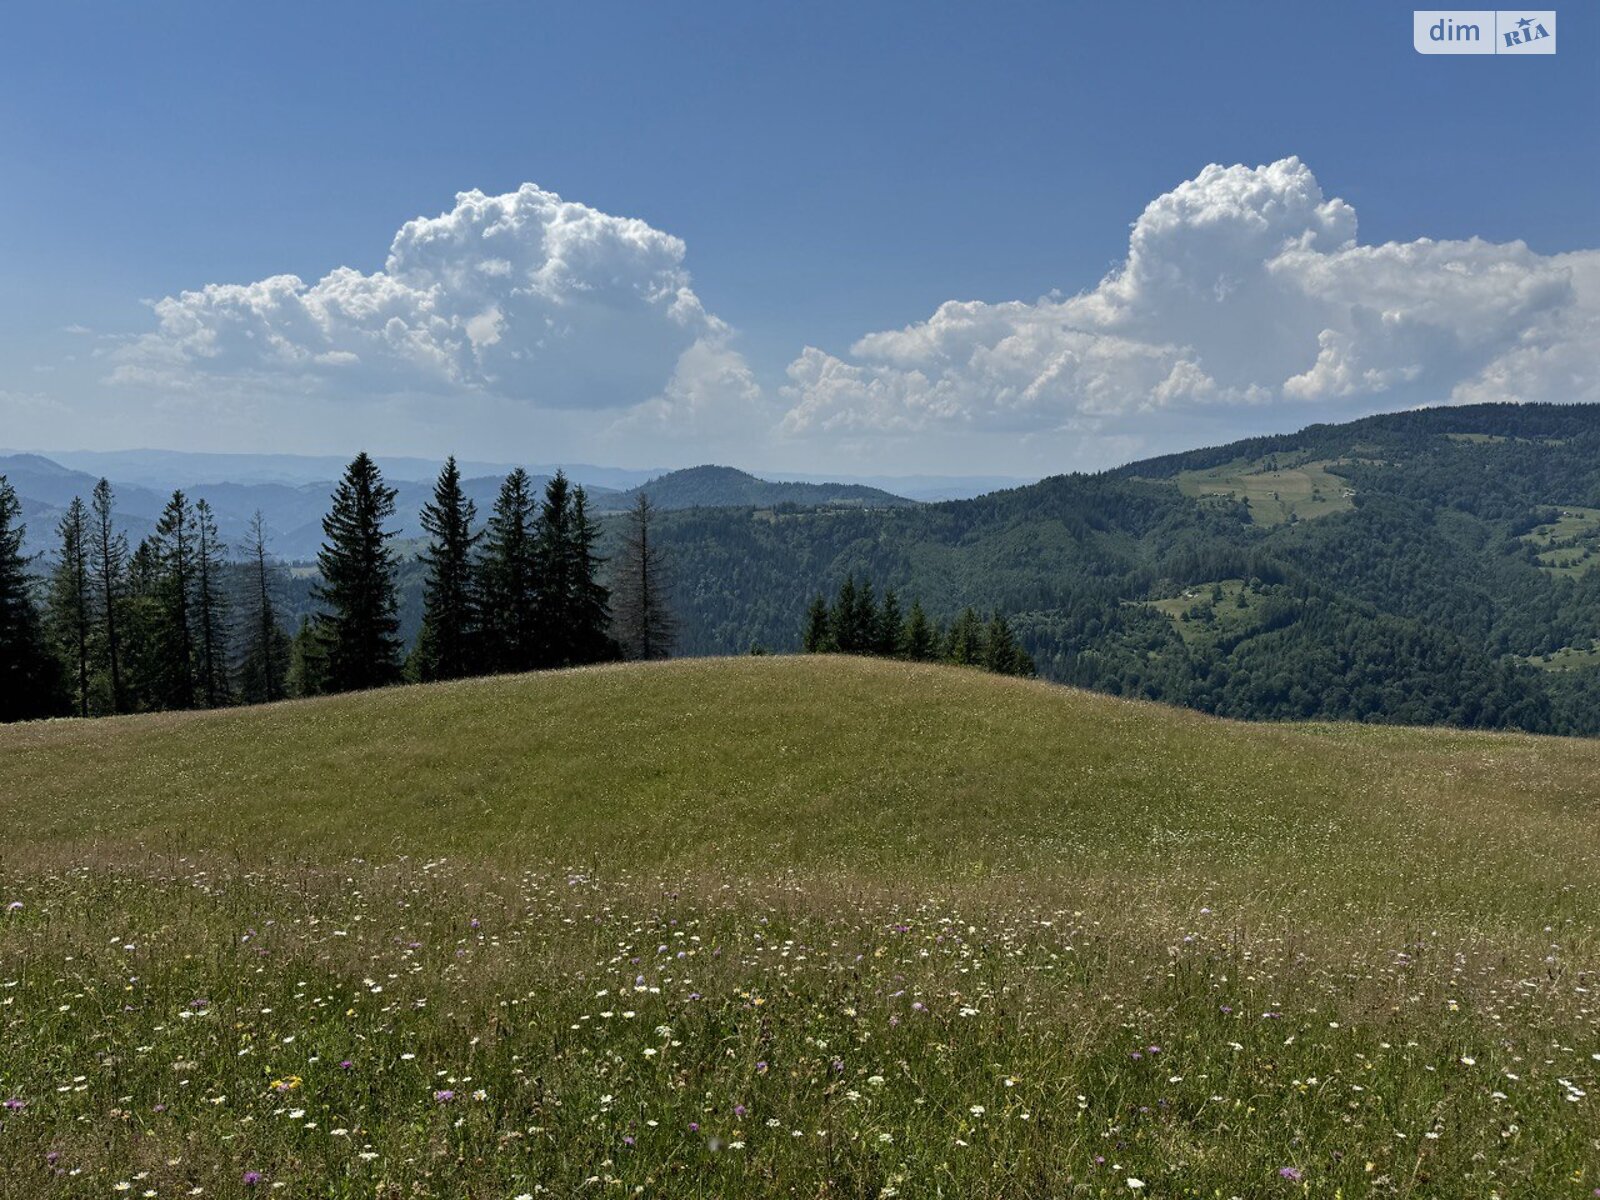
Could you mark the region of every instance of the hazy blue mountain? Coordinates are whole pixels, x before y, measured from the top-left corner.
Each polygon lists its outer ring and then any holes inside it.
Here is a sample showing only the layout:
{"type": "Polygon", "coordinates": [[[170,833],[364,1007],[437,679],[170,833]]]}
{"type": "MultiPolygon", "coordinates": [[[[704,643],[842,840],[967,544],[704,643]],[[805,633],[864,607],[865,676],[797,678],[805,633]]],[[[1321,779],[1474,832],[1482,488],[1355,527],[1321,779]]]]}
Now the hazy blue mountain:
{"type": "MultiPolygon", "coordinates": [[[[62,466],[125,484],[146,486],[169,492],[174,487],[194,488],[202,484],[275,484],[293,487],[336,479],[348,464],[349,456],[189,452],[153,449],[121,451],[45,451],[44,457],[62,466]]],[[[559,465],[574,480],[590,488],[627,489],[662,474],[662,469],[630,469],[581,464],[530,464],[527,468],[533,474],[552,475],[559,465]]],[[[389,482],[432,482],[443,465],[443,458],[377,455],[373,456],[389,482]]],[[[462,460],[457,462],[464,475],[504,477],[516,464],[462,460]]]]}
{"type": "Polygon", "coordinates": [[[850,475],[829,475],[789,472],[768,472],[765,477],[775,481],[786,481],[841,484],[857,484],[882,490],[898,497],[924,502],[969,499],[992,492],[1029,485],[1037,481],[1038,476],[974,475],[947,476],[926,474],[901,476],[887,475],[860,476],[850,475]]]}
{"type": "MultiPolygon", "coordinates": [[[[321,523],[344,459],[281,455],[215,455],[160,451],[68,454],[76,462],[89,464],[95,469],[80,469],[39,454],[0,455],[0,467],[23,501],[30,553],[45,553],[53,546],[56,523],[75,495],[87,500],[102,472],[114,485],[120,524],[133,544],[151,531],[174,488],[212,505],[223,540],[238,547],[245,542],[254,513],[262,512],[272,551],[283,560],[311,561],[323,542],[321,523]],[[328,475],[308,481],[291,481],[313,469],[327,470],[328,475]],[[239,478],[216,478],[217,471],[238,470],[239,478]]],[[[913,502],[861,484],[770,482],[731,468],[707,466],[651,475],[644,487],[662,508],[803,506],[894,507],[913,502]]],[[[423,538],[419,512],[430,497],[438,465],[424,459],[383,460],[386,478],[396,490],[396,528],[401,541],[423,538]]],[[[596,512],[620,512],[632,504],[633,492],[616,490],[595,477],[637,480],[645,472],[579,467],[570,476],[588,490],[596,512]]],[[[478,506],[480,520],[487,518],[507,469],[494,464],[464,463],[464,491],[478,506]]],[[[541,490],[555,468],[529,471],[541,490]]]]}
{"type": "Polygon", "coordinates": [[[607,511],[629,508],[638,492],[646,493],[659,508],[670,510],[704,507],[771,507],[788,503],[805,507],[842,506],[869,508],[902,507],[915,503],[907,498],[860,484],[829,482],[769,481],[731,467],[707,465],[666,473],[628,492],[606,497],[598,508],[607,511]]]}

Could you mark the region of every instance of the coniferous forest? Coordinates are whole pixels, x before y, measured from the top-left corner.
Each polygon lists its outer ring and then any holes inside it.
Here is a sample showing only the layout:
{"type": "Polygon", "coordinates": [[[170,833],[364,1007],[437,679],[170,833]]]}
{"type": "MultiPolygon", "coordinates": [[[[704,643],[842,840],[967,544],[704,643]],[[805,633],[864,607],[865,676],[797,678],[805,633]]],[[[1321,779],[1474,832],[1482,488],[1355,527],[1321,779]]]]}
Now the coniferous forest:
{"type": "Polygon", "coordinates": [[[402,564],[393,542],[394,493],[365,452],[353,459],[332,495],[310,597],[313,607],[291,635],[284,627],[297,593],[289,569],[274,559],[259,515],[245,546],[223,546],[209,505],[174,491],[153,533],[131,549],[117,526],[114,489],[103,479],[88,502],[76,498],[58,524],[56,551],[42,567],[24,554],[20,503],[3,476],[0,488],[0,720],[206,708],[494,673],[574,666],[630,657],[665,657],[676,637],[663,554],[650,540],[654,515],[646,500],[627,515],[627,539],[610,563],[598,551],[600,532],[583,490],[558,472],[537,495],[525,471],[510,474],[485,522],[463,495],[455,460],[447,461],[422,517],[429,539],[415,559],[421,570],[421,631],[409,646],[400,634],[399,585],[402,564]],[[613,612],[612,585],[624,601],[613,612]]]}
{"type": "Polygon", "coordinates": [[[1327,718],[1587,734],[1600,733],[1600,413],[1592,406],[1489,406],[1419,410],[1150,460],[1103,474],[1063,476],[969,500],[924,505],[841,503],[659,507],[642,488],[627,511],[597,517],[583,487],[514,470],[482,513],[449,461],[421,511],[422,542],[397,542],[395,496],[368,455],[357,456],[332,492],[316,563],[282,563],[261,520],[242,544],[223,544],[208,504],[175,492],[149,534],[132,546],[108,481],[62,509],[45,553],[25,549],[23,505],[0,485],[0,717],[91,715],[249,703],[394,684],[678,654],[825,651],[959,662],[1249,719],[1327,718]]]}

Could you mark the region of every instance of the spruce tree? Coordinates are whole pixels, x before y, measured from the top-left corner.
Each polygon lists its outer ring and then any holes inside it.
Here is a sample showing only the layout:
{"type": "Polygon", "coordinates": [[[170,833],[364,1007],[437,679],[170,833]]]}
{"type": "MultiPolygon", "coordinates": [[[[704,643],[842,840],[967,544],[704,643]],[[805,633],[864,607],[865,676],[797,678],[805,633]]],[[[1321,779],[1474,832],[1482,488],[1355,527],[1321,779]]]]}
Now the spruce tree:
{"type": "Polygon", "coordinates": [[[990,622],[986,632],[984,649],[984,664],[989,671],[1010,675],[1032,675],[1034,671],[1033,661],[1019,645],[1006,619],[996,611],[990,622]]]}
{"type": "Polygon", "coordinates": [[[153,698],[161,708],[186,709],[194,706],[196,697],[196,643],[193,598],[196,576],[196,529],[193,509],[183,491],[175,491],[161,514],[154,536],[159,575],[156,587],[157,614],[155,676],[152,681],[153,698]]]}
{"type": "Polygon", "coordinates": [[[617,636],[627,657],[644,660],[664,658],[669,655],[677,635],[677,621],[668,600],[671,586],[665,550],[655,535],[654,520],[655,507],[646,493],[639,491],[629,512],[623,546],[613,581],[617,636]]]}
{"type": "Polygon", "coordinates": [[[484,632],[483,669],[493,672],[523,672],[538,666],[538,534],[536,508],[531,479],[523,468],[517,467],[504,479],[487,525],[479,571],[479,610],[484,632]]]}
{"type": "Polygon", "coordinates": [[[333,692],[388,686],[400,679],[395,559],[388,543],[396,534],[383,525],[395,512],[395,489],[386,486],[374,461],[364,450],[351,462],[332,496],[332,507],[322,522],[326,540],[317,558],[322,580],[313,594],[325,607],[317,616],[317,631],[326,659],[326,687],[333,692]]]}
{"type": "Polygon", "coordinates": [[[600,571],[605,561],[596,551],[601,529],[590,515],[585,489],[580,485],[574,490],[570,527],[571,593],[568,612],[570,649],[568,663],[585,664],[612,660],[619,656],[619,648],[611,635],[610,590],[599,582],[600,571]]]}
{"type": "Polygon", "coordinates": [[[871,579],[864,578],[855,591],[855,611],[850,623],[854,654],[872,654],[875,650],[877,636],[878,608],[871,579]]]}
{"type": "Polygon", "coordinates": [[[914,599],[905,626],[902,643],[906,657],[913,661],[931,661],[937,654],[937,633],[931,625],[918,599],[914,599]]]}
{"type": "Polygon", "coordinates": [[[808,609],[803,637],[803,650],[808,653],[825,653],[835,648],[833,640],[833,618],[827,603],[822,595],[818,594],[813,599],[808,609]]]}
{"type": "Polygon", "coordinates": [[[863,649],[863,632],[860,627],[861,608],[859,594],[854,575],[850,574],[842,583],[830,615],[832,648],[841,653],[860,653],[863,649]]]}
{"type": "Polygon", "coordinates": [[[55,565],[50,575],[47,604],[47,624],[69,683],[73,710],[82,718],[90,715],[92,660],[91,645],[95,627],[94,599],[90,569],[88,510],[81,498],[75,496],[57,527],[60,542],[55,565]]]}
{"type": "Polygon", "coordinates": [[[303,617],[300,625],[290,643],[289,665],[285,683],[287,694],[294,697],[305,697],[325,694],[328,690],[327,671],[327,657],[314,617],[303,617]]]}
{"type": "Polygon", "coordinates": [[[257,510],[250,525],[250,539],[246,546],[248,579],[244,590],[245,644],[237,672],[241,697],[246,703],[267,703],[283,699],[286,693],[291,640],[278,623],[276,600],[277,578],[269,558],[263,515],[257,510]]]}
{"type": "Polygon", "coordinates": [[[228,651],[231,638],[229,600],[225,587],[227,572],[225,549],[218,533],[214,512],[206,500],[202,499],[195,504],[195,559],[193,607],[196,624],[196,668],[201,699],[206,707],[213,708],[231,703],[232,693],[228,667],[228,651]]]}
{"type": "Polygon", "coordinates": [[[20,520],[20,503],[6,477],[0,474],[0,723],[54,715],[64,710],[58,662],[47,647],[43,625],[33,598],[27,558],[22,551],[25,529],[20,520]]]}
{"type": "Polygon", "coordinates": [[[538,666],[557,667],[573,662],[576,654],[575,599],[578,588],[579,569],[574,545],[572,492],[564,472],[559,470],[547,481],[539,515],[537,557],[539,573],[538,618],[539,645],[538,666]]]}
{"type": "Polygon", "coordinates": [[[948,637],[947,657],[952,662],[959,665],[976,666],[983,665],[985,658],[985,647],[984,628],[975,610],[969,606],[960,615],[951,628],[948,637]]]}
{"type": "Polygon", "coordinates": [[[416,658],[419,677],[424,680],[452,679],[468,675],[474,668],[474,644],[477,638],[476,596],[473,575],[473,551],[482,534],[471,527],[476,518],[476,506],[464,494],[456,461],[451,455],[437,479],[431,501],[422,508],[421,523],[431,540],[419,559],[428,570],[424,585],[424,611],[416,658]]]}
{"type": "Polygon", "coordinates": [[[128,545],[125,535],[116,530],[114,522],[114,496],[108,480],[103,478],[97,482],[92,499],[93,514],[90,529],[90,567],[93,574],[100,638],[109,688],[109,708],[112,713],[124,711],[124,684],[122,672],[123,647],[119,633],[119,618],[127,588],[128,545]]]}
{"type": "Polygon", "coordinates": [[[897,595],[893,589],[887,589],[876,616],[872,651],[880,656],[895,657],[900,654],[902,646],[902,616],[897,595]]]}
{"type": "Polygon", "coordinates": [[[127,711],[141,711],[162,706],[159,690],[163,674],[162,621],[162,569],[158,541],[152,536],[142,540],[127,561],[123,593],[119,600],[118,632],[122,642],[124,704],[127,711]]]}

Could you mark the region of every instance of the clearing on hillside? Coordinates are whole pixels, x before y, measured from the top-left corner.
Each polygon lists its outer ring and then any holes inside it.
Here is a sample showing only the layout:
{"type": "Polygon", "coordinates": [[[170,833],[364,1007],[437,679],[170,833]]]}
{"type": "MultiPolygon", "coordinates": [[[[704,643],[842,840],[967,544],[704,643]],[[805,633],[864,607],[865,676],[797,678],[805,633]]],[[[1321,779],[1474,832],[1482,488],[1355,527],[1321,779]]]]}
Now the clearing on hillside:
{"type": "Polygon", "coordinates": [[[1353,490],[1348,482],[1331,471],[1339,464],[1330,460],[1281,465],[1275,460],[1259,460],[1249,463],[1237,462],[1205,470],[1183,471],[1177,477],[1177,486],[1187,495],[1197,497],[1219,496],[1240,499],[1248,505],[1253,524],[1272,525],[1329,515],[1353,507],[1353,490]]]}
{"type": "Polygon", "coordinates": [[[479,680],[198,714],[54,722],[0,729],[0,1173],[7,1199],[65,1195],[344,1196],[1324,1196],[1590,1196],[1597,1160],[1600,744],[1520,736],[1340,725],[1256,726],[962,669],[813,656],[684,661],[479,680]]]}
{"type": "Polygon", "coordinates": [[[1600,564],[1600,509],[1577,506],[1559,506],[1555,520],[1539,525],[1523,536],[1522,540],[1538,548],[1537,559],[1541,567],[1552,574],[1573,577],[1583,574],[1600,564]]]}

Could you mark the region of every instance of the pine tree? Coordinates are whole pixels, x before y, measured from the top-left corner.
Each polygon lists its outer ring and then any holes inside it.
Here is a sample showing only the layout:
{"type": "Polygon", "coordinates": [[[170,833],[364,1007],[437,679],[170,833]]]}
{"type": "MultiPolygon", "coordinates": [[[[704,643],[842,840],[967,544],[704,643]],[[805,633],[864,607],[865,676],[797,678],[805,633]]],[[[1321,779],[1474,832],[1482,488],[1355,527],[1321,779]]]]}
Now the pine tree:
{"type": "Polygon", "coordinates": [[[64,710],[59,665],[47,647],[42,621],[33,599],[27,559],[22,552],[25,528],[20,522],[20,503],[7,479],[0,474],[0,723],[54,715],[64,710]]]}
{"type": "Polygon", "coordinates": [[[834,649],[833,632],[833,616],[826,601],[822,595],[818,593],[813,599],[808,609],[803,637],[803,650],[808,653],[825,653],[834,649]]]}
{"type": "Polygon", "coordinates": [[[536,508],[531,479],[523,468],[517,467],[504,479],[487,526],[479,571],[479,609],[485,636],[483,668],[492,672],[523,672],[538,666],[538,534],[536,508]]]}
{"type": "Polygon", "coordinates": [[[1034,663],[1018,643],[1006,619],[996,611],[989,624],[986,632],[984,651],[984,664],[988,670],[1001,674],[1025,676],[1034,674],[1034,663]]]}
{"type": "Polygon", "coordinates": [[[959,665],[978,666],[983,664],[985,657],[985,647],[984,628],[975,610],[968,606],[961,614],[951,628],[948,637],[947,658],[952,662],[959,665]]]}
{"type": "Polygon", "coordinates": [[[850,574],[841,583],[834,602],[829,611],[830,639],[834,650],[841,653],[855,653],[852,624],[856,608],[856,588],[854,575],[850,574]]]}
{"type": "Polygon", "coordinates": [[[865,581],[858,585],[852,573],[841,586],[832,613],[832,639],[836,650],[841,653],[858,654],[871,652],[874,644],[877,614],[870,581],[865,581]]]}
{"type": "Polygon", "coordinates": [[[938,637],[919,601],[914,598],[905,626],[902,643],[906,657],[913,661],[930,661],[936,657],[938,637]]]}
{"type": "Polygon", "coordinates": [[[654,536],[654,505],[644,491],[639,491],[628,515],[627,530],[613,583],[618,638],[627,657],[644,660],[664,658],[669,655],[677,635],[677,621],[668,602],[671,585],[665,549],[654,536]]]}
{"type": "Polygon", "coordinates": [[[207,501],[202,499],[195,504],[195,527],[196,537],[193,605],[196,624],[197,677],[201,696],[205,707],[212,708],[231,703],[232,693],[228,667],[228,649],[231,638],[229,599],[225,589],[227,570],[224,545],[219,537],[214,513],[207,501]]]}
{"type": "Polygon", "coordinates": [[[325,694],[328,690],[327,655],[318,631],[317,622],[309,616],[304,617],[290,644],[289,665],[286,680],[287,695],[297,697],[305,697],[325,694]]]}
{"type": "Polygon", "coordinates": [[[574,661],[574,599],[578,585],[578,567],[574,550],[572,493],[564,472],[559,470],[546,484],[538,522],[537,553],[539,570],[538,623],[540,649],[537,664],[543,667],[559,667],[574,661]]]}
{"type": "Polygon", "coordinates": [[[248,703],[269,703],[286,697],[291,641],[279,625],[275,600],[276,580],[269,558],[263,515],[257,510],[250,525],[250,539],[246,546],[248,579],[245,594],[246,629],[244,650],[237,671],[241,697],[248,703]]]}
{"type": "Polygon", "coordinates": [[[141,541],[127,561],[122,594],[118,602],[118,629],[122,642],[124,704],[127,711],[141,711],[162,706],[159,687],[163,673],[162,622],[162,570],[158,543],[153,536],[141,541]]]}
{"type": "Polygon", "coordinates": [[[60,541],[56,564],[50,575],[47,605],[47,623],[57,652],[70,682],[72,706],[80,717],[90,716],[92,659],[91,644],[95,626],[92,582],[90,570],[88,511],[80,497],[75,497],[56,528],[60,541]]]}
{"type": "Polygon", "coordinates": [[[878,618],[878,608],[871,579],[864,578],[856,590],[854,616],[850,623],[854,645],[853,652],[860,654],[874,653],[876,641],[878,618]]]}
{"type": "Polygon", "coordinates": [[[473,550],[482,533],[471,528],[476,518],[476,506],[462,492],[460,472],[453,456],[448,459],[435,485],[431,501],[422,508],[421,522],[431,541],[420,557],[428,572],[424,585],[424,614],[416,654],[419,678],[427,680],[460,678],[473,670],[477,625],[476,598],[473,574],[473,550]]]}
{"type": "Polygon", "coordinates": [[[1019,649],[1008,624],[997,611],[987,625],[984,641],[983,664],[987,670],[1001,674],[1013,674],[1018,661],[1019,649]]]}
{"type": "Polygon", "coordinates": [[[196,647],[193,597],[196,575],[196,532],[192,507],[181,489],[173,493],[158,522],[154,536],[159,575],[156,590],[158,610],[156,676],[152,681],[154,699],[161,708],[184,709],[194,707],[196,696],[196,647]]]}
{"type": "Polygon", "coordinates": [[[568,612],[570,653],[568,662],[580,664],[608,661],[619,657],[619,648],[611,635],[610,590],[599,582],[600,571],[605,561],[596,551],[601,529],[589,514],[586,490],[580,485],[573,493],[569,555],[572,565],[572,588],[568,612]]]}
{"type": "Polygon", "coordinates": [[[125,699],[122,672],[122,645],[119,636],[119,612],[126,594],[128,550],[126,536],[114,528],[114,496],[108,480],[101,478],[95,487],[92,500],[93,516],[90,531],[90,567],[94,576],[98,622],[102,635],[100,642],[104,655],[110,693],[109,708],[112,713],[123,712],[125,699]]]}
{"type": "Polygon", "coordinates": [[[895,657],[900,654],[902,646],[902,616],[897,595],[893,589],[887,589],[876,616],[872,651],[880,656],[895,657]]]}
{"type": "Polygon", "coordinates": [[[395,559],[388,543],[396,533],[383,525],[395,512],[395,489],[386,486],[374,461],[364,450],[351,463],[333,493],[331,509],[322,522],[326,540],[317,558],[322,580],[313,594],[326,608],[317,615],[317,630],[326,658],[326,687],[332,691],[348,691],[390,685],[400,679],[395,559]]]}

